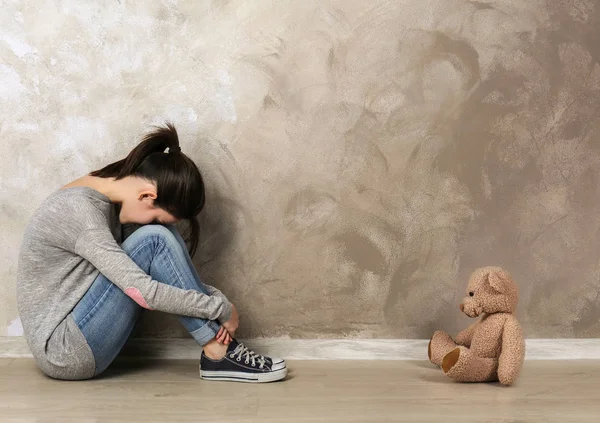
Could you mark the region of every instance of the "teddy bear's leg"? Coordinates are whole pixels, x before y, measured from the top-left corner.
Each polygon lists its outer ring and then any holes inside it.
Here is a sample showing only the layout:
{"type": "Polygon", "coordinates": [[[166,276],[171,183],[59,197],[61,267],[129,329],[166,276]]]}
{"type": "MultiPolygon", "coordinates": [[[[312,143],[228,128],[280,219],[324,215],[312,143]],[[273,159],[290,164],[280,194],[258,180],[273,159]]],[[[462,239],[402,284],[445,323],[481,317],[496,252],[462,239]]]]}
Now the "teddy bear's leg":
{"type": "Polygon", "coordinates": [[[442,360],[442,369],[449,377],[460,382],[489,382],[498,380],[497,372],[498,368],[498,360],[490,358],[482,358],[477,356],[464,346],[459,346],[448,353],[442,360]]]}
{"type": "Polygon", "coordinates": [[[450,351],[457,347],[451,336],[442,331],[435,331],[429,343],[428,348],[428,355],[431,362],[437,366],[441,366],[443,357],[450,351]]]}

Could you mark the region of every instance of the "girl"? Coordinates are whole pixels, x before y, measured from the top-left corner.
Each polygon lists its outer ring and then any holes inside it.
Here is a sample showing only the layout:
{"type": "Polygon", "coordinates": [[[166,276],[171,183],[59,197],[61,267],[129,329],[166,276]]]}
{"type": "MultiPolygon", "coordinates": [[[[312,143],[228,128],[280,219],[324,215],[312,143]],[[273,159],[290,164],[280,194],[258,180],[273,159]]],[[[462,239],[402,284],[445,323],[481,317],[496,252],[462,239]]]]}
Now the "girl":
{"type": "Polygon", "coordinates": [[[116,357],[131,334],[144,309],[157,310],[178,315],[181,322],[203,350],[200,362],[200,374],[203,379],[251,382],[267,382],[283,379],[287,373],[285,361],[256,354],[234,339],[239,320],[236,309],[218,289],[202,283],[191,260],[197,248],[199,227],[196,218],[203,208],[205,201],[204,186],[200,171],[191,159],[181,152],[177,132],[170,123],[150,133],[125,158],[70,183],[49,196],[34,214],[25,231],[19,258],[17,293],[19,311],[28,344],[40,369],[51,378],[70,380],[89,379],[102,373],[116,357]],[[173,225],[182,220],[189,221],[188,246],[173,225]]]}

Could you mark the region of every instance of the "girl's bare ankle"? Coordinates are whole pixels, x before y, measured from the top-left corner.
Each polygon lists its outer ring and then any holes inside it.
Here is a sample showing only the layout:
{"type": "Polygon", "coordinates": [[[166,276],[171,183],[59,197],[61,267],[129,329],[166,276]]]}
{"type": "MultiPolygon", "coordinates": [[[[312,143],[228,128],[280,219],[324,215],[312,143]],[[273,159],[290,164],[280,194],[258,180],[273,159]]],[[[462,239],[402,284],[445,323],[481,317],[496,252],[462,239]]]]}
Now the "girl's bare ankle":
{"type": "Polygon", "coordinates": [[[206,356],[214,360],[218,360],[222,359],[225,355],[227,351],[227,345],[221,344],[214,339],[204,346],[203,349],[206,356]]]}

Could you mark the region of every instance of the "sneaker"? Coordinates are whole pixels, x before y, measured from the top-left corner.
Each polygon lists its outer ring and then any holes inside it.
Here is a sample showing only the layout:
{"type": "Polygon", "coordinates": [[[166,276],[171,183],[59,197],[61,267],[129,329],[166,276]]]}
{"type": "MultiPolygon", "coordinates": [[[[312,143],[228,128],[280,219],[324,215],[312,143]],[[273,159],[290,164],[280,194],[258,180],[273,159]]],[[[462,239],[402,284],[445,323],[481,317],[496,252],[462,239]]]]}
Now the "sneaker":
{"type": "Polygon", "coordinates": [[[257,383],[278,381],[286,377],[287,373],[286,362],[282,359],[267,357],[260,355],[249,349],[243,344],[233,340],[228,346],[227,352],[223,358],[219,360],[215,360],[211,359],[202,353],[200,364],[200,375],[202,379],[222,381],[251,382],[257,383]]]}

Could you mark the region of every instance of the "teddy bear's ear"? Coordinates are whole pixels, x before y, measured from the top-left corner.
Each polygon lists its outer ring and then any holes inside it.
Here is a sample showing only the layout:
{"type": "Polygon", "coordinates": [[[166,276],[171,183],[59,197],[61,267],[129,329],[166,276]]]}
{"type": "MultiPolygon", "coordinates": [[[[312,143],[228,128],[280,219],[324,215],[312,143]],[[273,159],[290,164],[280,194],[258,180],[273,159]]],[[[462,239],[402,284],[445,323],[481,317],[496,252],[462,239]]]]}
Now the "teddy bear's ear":
{"type": "Polygon", "coordinates": [[[491,269],[488,275],[488,278],[490,285],[493,289],[499,293],[504,294],[508,293],[512,287],[512,282],[510,277],[504,270],[500,269],[491,269]]]}

